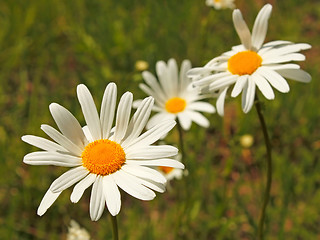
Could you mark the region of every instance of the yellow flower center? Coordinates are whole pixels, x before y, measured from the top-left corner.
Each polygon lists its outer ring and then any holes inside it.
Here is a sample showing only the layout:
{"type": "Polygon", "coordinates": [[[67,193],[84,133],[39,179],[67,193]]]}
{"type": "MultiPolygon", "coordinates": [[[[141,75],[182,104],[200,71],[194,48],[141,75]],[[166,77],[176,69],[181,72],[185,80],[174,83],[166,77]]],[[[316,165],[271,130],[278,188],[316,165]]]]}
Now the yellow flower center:
{"type": "Polygon", "coordinates": [[[168,100],[165,105],[166,110],[170,113],[176,113],[181,112],[185,109],[186,105],[186,101],[184,99],[177,97],[175,97],[168,100]]]}
{"type": "Polygon", "coordinates": [[[81,155],[82,159],[82,165],[87,168],[89,172],[100,175],[104,176],[115,172],[121,168],[124,163],[126,159],[125,157],[125,153],[121,145],[113,141],[105,139],[100,139],[102,140],[97,140],[88,144],[85,148],[81,155]]]}
{"type": "Polygon", "coordinates": [[[232,74],[243,75],[251,74],[255,72],[257,68],[261,67],[262,59],[256,52],[252,51],[242,51],[232,56],[228,61],[228,69],[232,74]]]}
{"type": "Polygon", "coordinates": [[[175,168],[170,167],[162,166],[157,167],[161,170],[159,171],[165,172],[163,173],[168,174],[175,168]]]}

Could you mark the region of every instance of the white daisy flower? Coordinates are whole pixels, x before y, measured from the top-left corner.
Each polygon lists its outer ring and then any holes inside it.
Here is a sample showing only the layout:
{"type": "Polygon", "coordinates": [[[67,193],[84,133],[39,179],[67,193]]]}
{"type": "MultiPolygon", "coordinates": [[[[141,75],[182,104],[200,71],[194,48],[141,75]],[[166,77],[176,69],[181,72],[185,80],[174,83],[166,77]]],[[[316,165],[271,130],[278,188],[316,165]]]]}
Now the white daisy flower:
{"type": "Polygon", "coordinates": [[[42,200],[38,209],[38,215],[42,216],[58,197],[63,190],[75,184],[70,198],[73,203],[78,202],[86,189],[92,185],[90,204],[90,216],[93,221],[97,221],[101,216],[106,205],[110,213],[114,216],[119,213],[121,205],[120,188],[132,196],[142,200],[152,200],[155,196],[154,191],[164,192],[166,180],[161,173],[151,168],[158,166],[165,166],[177,168],[184,168],[183,164],[175,160],[168,158],[177,154],[178,149],[170,145],[150,146],[164,134],[171,130],[175,124],[174,120],[163,121],[141,135],[141,133],[149,118],[154,101],[152,97],[145,98],[141,103],[130,120],[130,116],[133,96],[129,91],[122,95],[117,110],[114,129],[111,133],[115,113],[117,93],[117,89],[115,83],[109,83],[105,90],[99,115],[91,95],[86,86],[81,84],[77,88],[77,94],[87,126],[82,129],[75,117],[65,108],[55,103],[50,104],[50,111],[61,133],[49,125],[42,125],[41,128],[48,136],[52,138],[55,142],[40,137],[29,135],[23,136],[21,140],[44,150],[27,154],[23,160],[26,164],[37,165],[50,165],[72,167],[72,169],[63,174],[52,183],[42,200]]]}
{"type": "MultiPolygon", "coordinates": [[[[152,110],[159,112],[151,118],[146,127],[149,129],[156,124],[165,120],[178,118],[178,120],[184,130],[189,130],[191,126],[192,121],[203,127],[209,127],[209,120],[203,116],[200,112],[215,113],[215,108],[207,102],[199,101],[209,96],[199,94],[199,90],[192,86],[191,79],[186,76],[186,72],[191,68],[191,64],[189,60],[184,60],[181,65],[180,74],[178,72],[178,67],[176,62],[174,59],[170,59],[167,64],[163,61],[158,61],[156,64],[156,70],[159,81],[159,83],[153,74],[147,71],[142,72],[142,76],[147,84],[140,84],[139,87],[146,93],[155,98],[155,105],[152,110]]],[[[134,101],[134,108],[139,104],[141,100],[134,101]]]]}
{"type": "Polygon", "coordinates": [[[224,9],[228,8],[233,9],[235,8],[234,0],[206,0],[206,5],[210,7],[214,7],[214,8],[219,10],[220,9],[224,9]]]}
{"type": "Polygon", "coordinates": [[[200,88],[204,92],[218,93],[217,106],[217,110],[220,115],[223,115],[225,97],[228,89],[231,85],[235,84],[231,93],[231,97],[237,97],[242,91],[242,108],[245,113],[249,112],[254,102],[256,89],[256,86],[268,100],[274,99],[275,95],[271,86],[281,92],[285,93],[289,91],[289,86],[285,78],[303,82],[308,82],[312,79],[308,73],[300,69],[300,65],[291,63],[293,61],[301,61],[305,60],[305,56],[297,52],[311,48],[310,44],[301,43],[297,44],[287,41],[278,40],[263,44],[267,32],[268,22],[272,9],[271,4],[266,4],[260,11],[255,21],[251,34],[242,16],[241,12],[237,9],[233,11],[233,22],[242,44],[237,46],[233,47],[231,51],[225,53],[207,63],[204,67],[191,69],[187,75],[195,80],[194,85],[200,88]]]}

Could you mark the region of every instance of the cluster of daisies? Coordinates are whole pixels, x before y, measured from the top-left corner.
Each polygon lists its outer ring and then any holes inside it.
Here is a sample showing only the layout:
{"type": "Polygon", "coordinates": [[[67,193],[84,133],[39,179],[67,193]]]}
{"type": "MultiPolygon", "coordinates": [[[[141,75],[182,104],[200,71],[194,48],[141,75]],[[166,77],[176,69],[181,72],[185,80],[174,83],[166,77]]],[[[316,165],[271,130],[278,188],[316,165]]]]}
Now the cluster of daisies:
{"type": "MultiPolygon", "coordinates": [[[[256,19],[251,34],[239,10],[233,10],[233,21],[242,45],[235,46],[229,51],[211,60],[204,67],[192,68],[189,60],[183,60],[179,71],[176,60],[171,59],[167,62],[160,61],[156,63],[156,76],[146,70],[142,74],[145,83],[140,84],[140,88],[150,97],[133,101],[133,93],[125,92],[117,105],[117,87],[115,83],[109,83],[104,92],[100,112],[98,112],[91,94],[86,86],[80,83],[77,88],[77,95],[86,123],[83,127],[74,116],[64,107],[54,102],[48,107],[59,130],[45,124],[40,127],[52,140],[32,135],[23,135],[22,140],[43,150],[27,154],[23,160],[26,164],[37,165],[53,165],[71,168],[53,182],[44,196],[38,209],[38,214],[42,216],[64,190],[74,185],[70,198],[71,202],[78,202],[86,189],[92,186],[89,211],[91,219],[95,221],[100,218],[106,206],[111,215],[117,215],[121,207],[121,198],[119,188],[138,199],[151,201],[155,196],[155,192],[164,193],[167,179],[183,177],[184,166],[179,158],[178,149],[174,146],[154,143],[163,138],[177,123],[185,130],[189,130],[193,122],[202,127],[209,127],[209,121],[202,113],[214,113],[217,109],[218,115],[223,115],[225,98],[232,85],[231,97],[237,97],[242,91],[242,108],[245,113],[249,112],[253,105],[257,87],[268,100],[275,97],[272,87],[281,92],[289,92],[289,86],[285,78],[308,83],[311,79],[309,74],[300,69],[299,65],[290,62],[306,60],[304,55],[298,52],[311,48],[309,44],[296,44],[286,41],[274,41],[263,44],[266,36],[268,22],[272,9],[272,5],[268,4],[261,9],[256,19]],[[216,108],[204,100],[210,97],[216,97],[216,108]],[[132,116],[132,109],[136,109],[132,116]],[[150,118],[152,110],[154,115],[150,118]]],[[[222,1],[212,1],[217,3],[222,1]]]]}

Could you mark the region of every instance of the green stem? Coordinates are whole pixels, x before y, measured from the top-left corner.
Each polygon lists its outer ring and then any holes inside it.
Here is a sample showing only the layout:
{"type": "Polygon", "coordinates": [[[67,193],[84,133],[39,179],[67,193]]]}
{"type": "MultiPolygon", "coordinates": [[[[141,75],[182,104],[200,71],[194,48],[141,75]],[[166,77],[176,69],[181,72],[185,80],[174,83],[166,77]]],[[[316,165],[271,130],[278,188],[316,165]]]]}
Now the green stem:
{"type": "Polygon", "coordinates": [[[263,132],[264,138],[267,154],[267,178],[264,196],[263,203],[260,214],[260,217],[258,225],[258,238],[259,240],[263,240],[264,236],[264,231],[263,231],[266,214],[266,209],[270,198],[270,194],[272,181],[272,156],[271,152],[272,152],[270,140],[267,130],[266,124],[262,112],[260,103],[257,94],[255,97],[255,105],[260,122],[261,127],[263,132]]]}
{"type": "Polygon", "coordinates": [[[185,159],[184,161],[185,154],[184,150],[183,137],[183,130],[179,122],[177,122],[177,126],[179,135],[179,147],[181,155],[181,161],[185,166],[185,159]]]}
{"type": "Polygon", "coordinates": [[[113,216],[110,214],[112,225],[113,236],[113,240],[117,240],[119,239],[118,234],[118,228],[116,216],[113,216]]]}
{"type": "MultiPolygon", "coordinates": [[[[190,197],[188,197],[189,187],[188,181],[186,176],[184,176],[182,180],[184,185],[184,191],[181,192],[182,196],[179,193],[179,202],[182,204],[178,204],[179,208],[179,217],[178,217],[176,233],[175,239],[184,239],[186,234],[185,229],[187,228],[185,228],[188,224],[188,213],[187,211],[189,204],[190,197]]],[[[186,165],[184,148],[183,135],[183,130],[178,120],[177,122],[177,126],[179,137],[179,151],[181,155],[181,162],[185,165],[185,169],[187,169],[186,165]]]]}

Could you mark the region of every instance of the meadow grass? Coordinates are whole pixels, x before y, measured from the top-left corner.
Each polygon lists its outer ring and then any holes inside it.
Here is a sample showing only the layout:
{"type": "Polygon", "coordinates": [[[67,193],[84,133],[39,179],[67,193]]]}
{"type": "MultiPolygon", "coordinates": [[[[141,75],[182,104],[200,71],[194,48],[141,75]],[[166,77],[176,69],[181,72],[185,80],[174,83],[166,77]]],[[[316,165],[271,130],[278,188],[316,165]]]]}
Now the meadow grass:
{"type": "MultiPolygon", "coordinates": [[[[84,120],[76,96],[76,86],[80,83],[86,84],[94,95],[97,105],[101,102],[103,91],[108,82],[113,81],[118,84],[118,95],[127,91],[133,91],[135,100],[144,97],[144,93],[137,87],[142,81],[141,72],[135,69],[135,61],[142,60],[149,62],[149,71],[154,72],[155,61],[176,58],[179,64],[184,59],[190,59],[194,66],[201,66],[212,58],[221,54],[240,42],[232,25],[231,10],[216,11],[205,6],[205,0],[165,1],[146,0],[142,1],[121,0],[117,1],[67,1],[57,0],[43,1],[3,0],[0,4],[0,114],[0,151],[1,155],[0,180],[0,239],[65,239],[69,222],[73,218],[89,231],[93,239],[111,239],[111,223],[106,211],[98,222],[91,222],[88,211],[90,191],[86,192],[78,204],[72,204],[69,200],[71,189],[65,191],[43,217],[36,216],[36,210],[45,192],[53,180],[67,169],[48,166],[29,166],[22,163],[23,155],[36,149],[22,142],[21,136],[27,134],[46,136],[40,129],[42,122],[55,126],[48,109],[50,102],[56,102],[66,107],[84,124],[84,120]]],[[[258,218],[265,181],[265,151],[262,134],[255,111],[246,114],[242,112],[239,99],[228,98],[224,118],[215,115],[207,115],[211,123],[210,129],[203,129],[193,123],[191,130],[184,134],[186,158],[189,168],[187,202],[185,184],[181,181],[173,181],[165,194],[159,194],[152,202],[141,202],[122,192],[122,209],[118,217],[120,239],[255,239],[258,218]],[[245,134],[251,134],[255,143],[249,148],[241,147],[240,137],[245,134]]],[[[320,144],[319,83],[320,2],[315,0],[259,1],[238,0],[235,4],[241,9],[250,27],[262,5],[268,1],[274,5],[266,41],[278,39],[309,43],[314,47],[306,52],[307,60],[300,65],[314,77],[310,85],[289,81],[291,89],[288,94],[277,93],[274,101],[264,100],[264,113],[273,145],[274,175],[270,204],[267,210],[266,229],[266,239],[319,239],[320,204],[320,169],[319,158],[320,144]]],[[[175,128],[168,137],[167,141],[172,144],[178,144],[178,132],[175,128]]]]}

